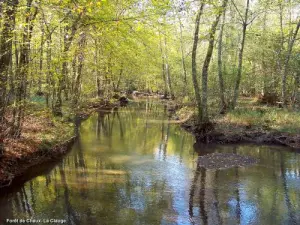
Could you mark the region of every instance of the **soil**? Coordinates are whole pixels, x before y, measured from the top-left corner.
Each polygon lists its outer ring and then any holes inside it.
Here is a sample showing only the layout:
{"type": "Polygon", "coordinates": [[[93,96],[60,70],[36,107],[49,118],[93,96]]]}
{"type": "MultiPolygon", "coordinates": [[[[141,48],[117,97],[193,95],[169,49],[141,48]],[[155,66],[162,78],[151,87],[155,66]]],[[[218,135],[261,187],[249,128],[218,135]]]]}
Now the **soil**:
{"type": "Polygon", "coordinates": [[[25,173],[33,167],[37,166],[45,162],[52,160],[57,159],[66,154],[69,148],[77,138],[75,136],[64,142],[57,145],[51,149],[37,149],[29,154],[20,155],[19,157],[9,157],[5,155],[1,158],[0,165],[0,188],[7,187],[11,185],[12,181],[25,173]]]}
{"type": "Polygon", "coordinates": [[[296,134],[280,132],[268,128],[243,125],[231,124],[220,124],[214,123],[213,128],[204,133],[203,134],[203,129],[199,128],[194,117],[191,117],[190,119],[181,124],[183,128],[194,135],[195,135],[197,142],[204,143],[228,144],[245,143],[268,144],[273,144],[286,146],[295,149],[300,150],[300,135],[296,134]]]}
{"type": "Polygon", "coordinates": [[[249,156],[244,156],[236,154],[230,153],[212,153],[214,154],[209,154],[202,156],[201,155],[198,159],[198,165],[207,169],[226,169],[234,167],[241,167],[248,166],[254,164],[258,162],[258,160],[249,156]]]}

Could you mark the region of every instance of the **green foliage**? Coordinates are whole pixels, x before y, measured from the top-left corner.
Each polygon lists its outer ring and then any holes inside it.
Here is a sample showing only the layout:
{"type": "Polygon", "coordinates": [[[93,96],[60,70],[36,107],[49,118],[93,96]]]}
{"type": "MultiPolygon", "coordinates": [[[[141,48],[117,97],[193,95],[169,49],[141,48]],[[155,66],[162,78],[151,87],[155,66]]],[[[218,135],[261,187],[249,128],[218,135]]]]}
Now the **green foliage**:
{"type": "MultiPolygon", "coordinates": [[[[166,86],[162,68],[170,74],[170,81],[174,94],[178,99],[186,102],[194,100],[194,94],[191,73],[191,51],[196,11],[199,7],[199,3],[194,1],[183,1],[157,0],[147,1],[127,0],[123,1],[89,0],[78,1],[60,0],[34,2],[29,10],[26,6],[26,0],[21,0],[17,8],[11,48],[12,56],[11,68],[8,75],[7,90],[11,90],[12,95],[16,94],[14,88],[19,84],[18,75],[22,70],[28,71],[25,77],[26,81],[27,98],[31,101],[42,102],[50,108],[54,108],[61,99],[60,108],[70,104],[74,99],[78,99],[79,103],[95,97],[100,93],[102,98],[109,98],[116,92],[124,92],[136,90],[164,93],[166,86]],[[31,21],[32,27],[29,43],[24,43],[24,28],[31,24],[26,24],[26,16],[29,12],[31,16],[37,11],[36,18],[31,21]],[[28,56],[30,60],[23,68],[19,68],[20,54],[25,44],[30,44],[28,56]],[[43,98],[38,98],[34,95],[38,92],[43,92],[43,98]],[[84,46],[79,42],[84,34],[85,38],[84,46]]],[[[283,66],[286,57],[288,44],[297,21],[296,15],[297,1],[271,3],[264,0],[254,2],[250,5],[249,24],[247,31],[242,74],[241,93],[254,96],[267,91],[281,94],[281,78],[283,66]],[[282,13],[282,28],[279,24],[282,13]]],[[[229,2],[226,13],[223,42],[223,66],[222,70],[225,84],[225,94],[227,102],[232,98],[236,80],[238,60],[238,50],[241,37],[241,16],[245,8],[245,2],[229,2]]],[[[210,26],[216,15],[222,9],[217,1],[210,1],[206,3],[200,25],[200,38],[197,59],[199,78],[208,42],[210,26]]],[[[209,70],[208,85],[209,104],[213,108],[219,105],[219,87],[216,45],[209,70]]],[[[300,49],[298,40],[296,40],[289,66],[287,81],[288,96],[294,96],[297,89],[296,82],[299,76],[299,62],[297,53],[300,49]]],[[[0,32],[4,31],[3,17],[0,17],[0,32]]],[[[22,104],[11,100],[9,104],[22,104]]]]}

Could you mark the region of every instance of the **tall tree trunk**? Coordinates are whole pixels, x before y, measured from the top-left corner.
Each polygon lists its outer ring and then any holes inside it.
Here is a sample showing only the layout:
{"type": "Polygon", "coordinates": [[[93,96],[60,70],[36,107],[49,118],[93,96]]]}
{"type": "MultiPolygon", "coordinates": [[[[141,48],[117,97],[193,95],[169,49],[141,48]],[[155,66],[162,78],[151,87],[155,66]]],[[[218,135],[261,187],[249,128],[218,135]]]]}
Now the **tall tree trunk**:
{"type": "Polygon", "coordinates": [[[74,88],[77,75],[77,61],[78,55],[77,51],[76,51],[73,57],[72,64],[72,73],[71,88],[71,93],[74,93],[74,88]]]}
{"type": "Polygon", "coordinates": [[[168,94],[168,87],[167,80],[165,64],[165,57],[163,49],[163,47],[161,39],[161,34],[160,36],[160,48],[162,60],[162,78],[164,82],[164,98],[167,98],[168,94]]]}
{"type": "Polygon", "coordinates": [[[123,67],[123,63],[121,63],[121,67],[118,78],[116,86],[116,91],[119,91],[119,89],[121,81],[122,76],[124,71],[123,67]]]}
{"type": "Polygon", "coordinates": [[[201,121],[202,116],[201,103],[201,99],[200,90],[197,78],[197,62],[196,64],[197,56],[197,50],[199,38],[199,33],[200,19],[203,13],[203,9],[205,4],[202,2],[196,18],[195,25],[194,39],[193,43],[192,56],[192,74],[193,84],[195,95],[197,105],[199,122],[201,121]]]}
{"type": "Polygon", "coordinates": [[[300,102],[300,70],[298,70],[295,78],[295,91],[294,104],[294,108],[299,108],[300,102]]]}
{"type": "Polygon", "coordinates": [[[221,104],[220,109],[221,107],[221,113],[225,113],[227,108],[225,98],[225,91],[223,75],[223,65],[222,60],[223,46],[223,33],[225,21],[226,10],[224,10],[223,14],[222,23],[220,27],[219,39],[218,44],[218,73],[220,93],[220,100],[221,104]]]}
{"type": "MultiPolygon", "coordinates": [[[[46,55],[47,59],[47,76],[46,80],[47,84],[46,97],[46,106],[49,107],[50,107],[49,100],[50,102],[51,87],[51,85],[54,90],[54,85],[52,85],[52,73],[51,69],[52,51],[51,47],[52,41],[52,33],[49,33],[47,36],[47,51],[46,55]]],[[[54,101],[54,99],[51,100],[54,101]]]]}
{"type": "Polygon", "coordinates": [[[182,66],[184,82],[183,92],[183,96],[185,96],[187,91],[187,75],[185,59],[184,48],[183,38],[183,34],[182,27],[183,27],[180,17],[178,17],[179,21],[180,35],[180,41],[181,57],[182,66]]]}
{"type": "Polygon", "coordinates": [[[24,115],[26,95],[27,81],[28,73],[30,58],[30,49],[32,34],[34,26],[33,22],[37,16],[38,10],[35,6],[35,12],[31,12],[32,8],[32,4],[33,0],[27,0],[26,11],[25,15],[26,15],[24,28],[21,47],[20,51],[19,74],[16,75],[17,84],[16,95],[16,101],[18,105],[15,124],[14,125],[13,134],[14,132],[15,137],[20,137],[21,134],[22,122],[24,115]]]}
{"type": "MultiPolygon", "coordinates": [[[[283,13],[284,9],[282,0],[278,0],[279,10],[279,15],[280,33],[280,45],[278,49],[277,57],[276,61],[277,67],[278,70],[280,75],[282,74],[282,53],[284,49],[284,42],[285,36],[284,38],[283,21],[283,13]]],[[[275,88],[278,87],[279,83],[279,80],[276,75],[274,78],[274,86],[275,88]]],[[[278,77],[280,77],[279,75],[278,77]]]]}
{"type": "MultiPolygon", "coordinates": [[[[263,48],[262,55],[262,64],[263,80],[263,92],[264,94],[268,92],[267,90],[271,87],[269,86],[267,86],[268,81],[267,77],[266,66],[265,54],[265,50],[263,48]]],[[[263,28],[262,39],[263,43],[266,43],[266,23],[267,17],[267,13],[265,10],[263,20],[263,28]]],[[[270,91],[269,89],[269,92],[272,92],[272,90],[270,91]]]]}
{"type": "MultiPolygon", "coordinates": [[[[3,26],[0,39],[0,124],[3,122],[5,113],[7,92],[7,82],[8,78],[9,66],[11,62],[11,55],[13,39],[13,32],[15,25],[15,18],[16,8],[18,4],[18,0],[11,0],[1,4],[1,8],[4,12],[3,19],[3,26]]],[[[1,134],[1,129],[0,132],[1,134]]]]}
{"type": "Polygon", "coordinates": [[[96,36],[95,43],[95,58],[96,74],[96,80],[97,96],[99,98],[101,98],[102,94],[101,86],[102,87],[101,81],[101,77],[100,70],[98,65],[100,64],[99,57],[99,50],[100,52],[97,38],[96,36]]]}
{"type": "MultiPolygon", "coordinates": [[[[19,49],[18,45],[17,36],[18,35],[14,34],[14,44],[15,52],[14,50],[15,58],[15,65],[14,74],[15,74],[14,78],[11,78],[10,84],[11,82],[11,87],[13,94],[14,98],[13,109],[13,114],[11,124],[15,124],[15,121],[17,112],[16,91],[16,85],[17,77],[19,73],[19,49]]],[[[14,131],[12,130],[11,134],[13,134],[14,131]]]]}
{"type": "Polygon", "coordinates": [[[80,92],[81,92],[80,88],[81,82],[82,71],[84,63],[85,56],[84,53],[86,42],[86,37],[85,33],[83,33],[80,35],[79,46],[79,52],[80,52],[78,56],[78,62],[79,62],[77,75],[76,78],[74,87],[73,104],[76,105],[77,105],[78,101],[80,97],[80,92]]]}
{"type": "Polygon", "coordinates": [[[292,35],[290,40],[289,43],[286,57],[285,58],[283,71],[282,76],[282,98],[284,107],[288,106],[287,105],[287,92],[286,87],[288,70],[289,66],[289,63],[292,52],[293,47],[300,27],[300,18],[297,24],[296,28],[294,32],[291,31],[292,35]]]}
{"type": "Polygon", "coordinates": [[[41,29],[42,33],[41,37],[40,52],[40,57],[39,66],[40,72],[39,70],[38,86],[38,90],[41,95],[42,89],[42,84],[43,68],[43,60],[44,50],[43,45],[44,47],[44,32],[45,34],[43,22],[41,22],[41,29]]]}
{"type": "Polygon", "coordinates": [[[58,87],[56,99],[56,102],[53,109],[53,114],[56,116],[61,116],[63,115],[62,110],[62,92],[65,91],[66,98],[68,98],[67,93],[66,86],[67,72],[67,58],[69,50],[78,28],[79,22],[82,16],[82,12],[80,14],[74,22],[73,22],[71,27],[67,26],[66,29],[64,36],[64,40],[63,55],[62,74],[59,77],[58,83],[58,87]]]}
{"type": "Polygon", "coordinates": [[[219,10],[215,20],[212,25],[210,32],[209,40],[209,44],[204,62],[202,70],[202,115],[201,122],[205,124],[209,122],[208,109],[208,71],[214,47],[215,37],[216,30],[221,16],[227,5],[228,0],[224,0],[222,6],[222,10],[219,10]]]}
{"type": "Polygon", "coordinates": [[[172,83],[171,78],[169,62],[168,57],[168,48],[167,43],[166,36],[164,36],[165,52],[165,66],[166,68],[165,69],[166,73],[167,77],[166,75],[168,86],[169,92],[171,96],[171,99],[175,100],[174,92],[172,87],[172,83]]]}
{"type": "Polygon", "coordinates": [[[243,61],[244,46],[245,46],[246,33],[248,24],[248,17],[250,0],[247,0],[245,13],[243,21],[242,39],[240,44],[238,60],[238,68],[236,82],[235,86],[233,99],[231,107],[232,107],[233,110],[236,106],[239,95],[239,91],[242,73],[243,61]]]}

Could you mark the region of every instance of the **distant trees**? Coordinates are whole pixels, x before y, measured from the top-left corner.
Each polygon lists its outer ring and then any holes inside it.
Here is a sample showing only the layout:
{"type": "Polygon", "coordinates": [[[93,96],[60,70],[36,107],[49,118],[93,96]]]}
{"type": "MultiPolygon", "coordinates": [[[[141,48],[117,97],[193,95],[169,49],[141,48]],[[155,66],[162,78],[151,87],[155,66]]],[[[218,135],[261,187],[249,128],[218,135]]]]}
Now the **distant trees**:
{"type": "Polygon", "coordinates": [[[292,52],[297,36],[300,26],[300,20],[299,18],[297,25],[296,23],[296,28],[291,30],[290,35],[291,33],[288,43],[288,47],[286,55],[284,61],[284,65],[282,76],[282,97],[284,106],[287,106],[287,78],[289,66],[289,64],[292,52]]]}
{"type": "Polygon", "coordinates": [[[196,74],[197,76],[196,60],[196,56],[198,41],[199,33],[200,18],[203,11],[204,3],[201,3],[200,9],[197,16],[196,21],[194,37],[193,53],[192,58],[192,71],[194,86],[195,93],[197,101],[199,114],[198,117],[199,122],[205,126],[209,121],[208,108],[208,72],[213,52],[215,39],[215,35],[220,18],[227,5],[228,0],[224,0],[221,5],[217,12],[216,17],[210,28],[208,38],[208,46],[202,69],[202,98],[201,100],[196,74]]]}
{"type": "MultiPolygon", "coordinates": [[[[208,111],[216,109],[209,109],[208,102],[216,99],[215,95],[218,91],[220,113],[225,113],[228,107],[232,110],[238,105],[238,99],[241,94],[248,96],[268,96],[274,100],[280,101],[277,96],[281,95],[284,106],[289,103],[297,104],[289,100],[296,92],[294,87],[297,86],[297,69],[290,65],[296,65],[297,61],[293,52],[293,48],[299,49],[299,44],[295,45],[299,29],[299,18],[296,13],[297,9],[297,1],[291,1],[287,3],[280,1],[273,6],[268,0],[253,3],[249,0],[245,0],[245,2],[230,1],[227,13],[224,9],[222,20],[219,26],[218,45],[218,50],[214,55],[213,50],[212,39],[207,42],[204,41],[206,36],[212,37],[214,24],[207,32],[207,22],[201,25],[199,15],[203,16],[203,21],[212,20],[213,15],[219,16],[218,12],[212,13],[215,4],[200,2],[198,12],[195,21],[194,35],[192,49],[192,77],[195,96],[198,107],[199,121],[208,121],[208,111]],[[198,70],[197,61],[204,61],[202,69],[202,73],[201,90],[199,87],[198,70]],[[200,41],[201,51],[208,45],[206,54],[197,54],[200,41]],[[217,60],[210,65],[210,61],[216,56],[217,60]],[[202,28],[202,38],[199,39],[199,32],[202,28]],[[208,70],[212,75],[209,79],[208,70]],[[288,76],[288,74],[294,74],[294,76],[288,76]],[[294,63],[290,63],[291,58],[294,63]],[[242,29],[239,28],[241,23],[242,29]],[[239,46],[235,45],[239,42],[239,46]]],[[[215,22],[221,20],[218,16],[215,22]]]]}
{"type": "Polygon", "coordinates": [[[89,98],[97,98],[108,99],[120,91],[129,92],[136,90],[156,92],[167,98],[196,103],[200,124],[210,121],[211,112],[218,108],[219,112],[225,113],[228,108],[234,109],[238,104],[239,95],[254,96],[261,94],[268,94],[281,98],[285,105],[298,104],[299,62],[297,54],[300,50],[299,41],[299,18],[296,13],[299,1],[293,0],[287,2],[279,0],[271,5],[269,0],[257,1],[220,1],[130,1],[91,1],[10,0],[0,2],[0,114],[1,134],[9,134],[17,137],[21,135],[22,121],[26,113],[26,105],[39,97],[46,108],[56,116],[62,116],[67,108],[75,108],[89,98]]]}
{"type": "MultiPolygon", "coordinates": [[[[152,25],[146,25],[144,13],[148,10],[155,10],[155,6],[150,3],[142,7],[140,11],[134,10],[137,3],[133,1],[127,1],[123,5],[115,2],[109,4],[105,1],[82,1],[78,2],[60,1],[13,0],[11,1],[1,1],[0,32],[0,126],[1,141],[3,135],[12,135],[19,138],[22,130],[22,122],[26,113],[27,104],[38,96],[43,99],[45,106],[49,108],[55,116],[62,116],[64,112],[63,106],[76,107],[83,99],[95,97],[102,98],[108,98],[121,89],[126,90],[129,83],[137,88],[159,89],[162,80],[158,76],[160,69],[158,65],[159,48],[153,48],[159,41],[152,25]],[[153,74],[153,79],[145,79],[149,74],[153,74]]],[[[163,40],[165,65],[167,84],[172,97],[174,96],[171,71],[169,64],[169,44],[166,36],[163,40]]],[[[166,11],[168,7],[158,10],[166,11]]],[[[149,20],[154,20],[152,16],[149,20]]]]}

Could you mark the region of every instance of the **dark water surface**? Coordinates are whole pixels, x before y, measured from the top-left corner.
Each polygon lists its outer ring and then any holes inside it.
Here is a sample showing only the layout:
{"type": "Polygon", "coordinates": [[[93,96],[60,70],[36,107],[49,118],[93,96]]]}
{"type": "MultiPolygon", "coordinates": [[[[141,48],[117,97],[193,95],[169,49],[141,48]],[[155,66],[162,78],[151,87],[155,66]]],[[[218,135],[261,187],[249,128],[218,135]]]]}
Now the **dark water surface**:
{"type": "Polygon", "coordinates": [[[43,166],[47,169],[43,172],[36,170],[41,174],[21,185],[12,187],[9,192],[0,190],[0,224],[7,224],[6,219],[40,219],[43,221],[28,224],[47,224],[46,219],[66,219],[66,224],[87,225],[112,225],[197,224],[267,224],[300,224],[300,154],[281,147],[247,145],[231,146],[215,146],[207,148],[195,145],[193,136],[182,130],[178,125],[168,123],[168,110],[161,103],[147,102],[134,103],[110,114],[103,112],[96,113],[87,120],[83,122],[79,129],[80,137],[66,157],[56,164],[43,166]],[[217,170],[202,169],[197,167],[198,156],[215,152],[234,153],[259,158],[259,163],[248,167],[217,170]]]}

